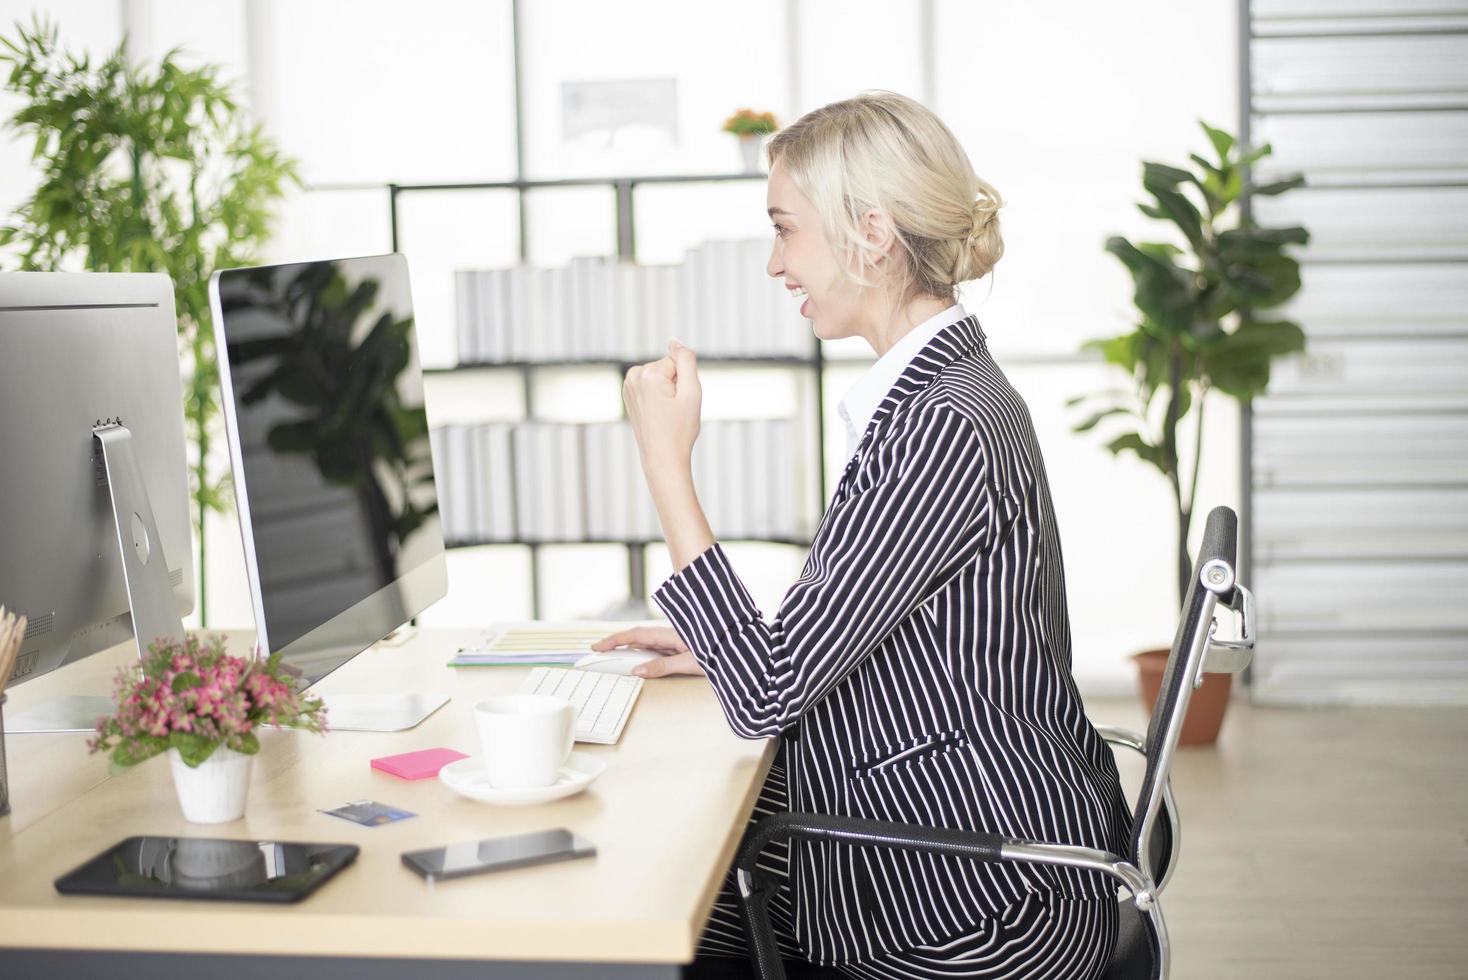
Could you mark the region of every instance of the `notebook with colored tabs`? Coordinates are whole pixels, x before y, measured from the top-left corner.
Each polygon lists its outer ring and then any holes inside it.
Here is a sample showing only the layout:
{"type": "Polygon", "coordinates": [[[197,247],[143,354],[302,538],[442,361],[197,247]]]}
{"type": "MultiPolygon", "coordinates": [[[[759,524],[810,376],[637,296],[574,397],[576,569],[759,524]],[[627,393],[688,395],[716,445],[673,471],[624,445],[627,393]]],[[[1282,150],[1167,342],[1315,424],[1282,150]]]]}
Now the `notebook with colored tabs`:
{"type": "Polygon", "coordinates": [[[527,621],[501,624],[458,650],[448,665],[456,667],[485,666],[571,666],[591,652],[592,643],[633,624],[604,621],[572,621],[561,623],[538,621],[527,621]]]}

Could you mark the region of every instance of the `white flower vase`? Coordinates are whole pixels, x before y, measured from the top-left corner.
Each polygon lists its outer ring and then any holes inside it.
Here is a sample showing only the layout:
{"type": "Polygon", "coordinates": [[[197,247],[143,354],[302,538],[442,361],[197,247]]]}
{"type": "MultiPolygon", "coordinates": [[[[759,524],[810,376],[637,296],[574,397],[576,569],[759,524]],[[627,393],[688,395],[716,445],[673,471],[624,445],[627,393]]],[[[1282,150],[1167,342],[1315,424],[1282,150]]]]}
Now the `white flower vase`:
{"type": "Polygon", "coordinates": [[[756,174],[762,172],[761,159],[761,153],[765,137],[755,134],[740,136],[738,140],[740,148],[744,174],[756,174]]]}
{"type": "Polygon", "coordinates": [[[185,819],[193,823],[210,824],[228,822],[242,818],[246,807],[253,756],[242,754],[220,745],[199,767],[189,767],[176,749],[168,749],[168,754],[177,795],[185,819]]]}

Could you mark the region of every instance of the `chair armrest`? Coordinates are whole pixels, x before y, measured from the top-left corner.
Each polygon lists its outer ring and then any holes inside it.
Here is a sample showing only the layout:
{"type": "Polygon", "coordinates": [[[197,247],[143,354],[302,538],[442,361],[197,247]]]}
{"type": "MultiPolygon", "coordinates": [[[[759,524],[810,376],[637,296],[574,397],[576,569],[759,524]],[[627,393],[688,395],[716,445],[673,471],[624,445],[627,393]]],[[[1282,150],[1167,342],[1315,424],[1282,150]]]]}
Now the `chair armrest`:
{"type": "Polygon", "coordinates": [[[1131,893],[1138,908],[1145,911],[1153,907],[1156,891],[1149,886],[1148,880],[1136,866],[1115,854],[1092,848],[1009,839],[1001,848],[1002,859],[1009,861],[1048,864],[1102,872],[1113,878],[1131,893]]]}
{"type": "Polygon", "coordinates": [[[850,817],[793,813],[786,812],[766,817],[747,832],[735,860],[740,910],[758,980],[785,980],[785,973],[767,908],[778,887],[777,880],[756,869],[757,858],[768,844],[782,838],[799,837],[961,855],[985,861],[1003,860],[1001,848],[1006,839],[997,834],[977,833],[850,817]]]}
{"type": "Polygon", "coordinates": [[[768,905],[778,887],[778,880],[757,870],[756,862],[764,847],[778,839],[795,837],[957,855],[990,862],[1009,861],[1049,864],[1103,872],[1127,888],[1151,935],[1154,980],[1165,980],[1169,974],[1170,951],[1165,923],[1154,891],[1145,875],[1134,865],[1115,854],[1091,848],[1035,842],[1000,835],[830,815],[781,813],[765,818],[748,831],[735,862],[741,914],[758,980],[785,980],[785,973],[769,917],[768,905]]]}
{"type": "Polygon", "coordinates": [[[748,832],[734,863],[741,876],[753,873],[758,856],[768,844],[778,839],[796,837],[946,854],[993,862],[1004,859],[1000,848],[1010,839],[998,834],[919,826],[905,823],[821,814],[778,813],[764,819],[748,832]]]}
{"type": "Polygon", "coordinates": [[[783,838],[801,838],[960,856],[987,862],[1016,861],[1061,865],[1106,873],[1136,895],[1140,906],[1151,899],[1152,890],[1139,869],[1119,856],[1093,848],[1035,842],[994,834],[834,815],[790,813],[779,813],[766,818],[749,831],[735,861],[741,890],[745,892],[745,882],[752,882],[758,856],[770,842],[783,838]]]}

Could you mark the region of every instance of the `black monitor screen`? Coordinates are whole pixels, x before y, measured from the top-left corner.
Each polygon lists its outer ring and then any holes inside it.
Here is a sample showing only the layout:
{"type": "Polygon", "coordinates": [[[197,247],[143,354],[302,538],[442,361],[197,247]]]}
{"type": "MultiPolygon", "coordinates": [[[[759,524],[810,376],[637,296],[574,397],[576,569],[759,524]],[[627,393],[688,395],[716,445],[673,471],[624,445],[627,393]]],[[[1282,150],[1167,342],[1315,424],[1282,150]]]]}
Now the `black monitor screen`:
{"type": "Polygon", "coordinates": [[[216,309],[227,354],[226,399],[234,445],[238,501],[259,618],[271,652],[284,649],[290,662],[313,681],[406,620],[443,594],[443,547],[406,262],[400,254],[223,271],[218,278],[216,309]],[[431,583],[414,573],[432,567],[431,583]]]}

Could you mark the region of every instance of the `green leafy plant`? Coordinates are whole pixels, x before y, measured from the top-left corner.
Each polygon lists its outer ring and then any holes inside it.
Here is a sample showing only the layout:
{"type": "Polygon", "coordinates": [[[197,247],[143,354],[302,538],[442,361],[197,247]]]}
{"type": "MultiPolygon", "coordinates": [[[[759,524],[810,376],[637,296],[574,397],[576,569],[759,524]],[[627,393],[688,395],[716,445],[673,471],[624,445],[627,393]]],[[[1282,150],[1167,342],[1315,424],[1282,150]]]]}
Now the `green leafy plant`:
{"type": "Polygon", "coordinates": [[[778,128],[776,117],[771,112],[757,112],[749,108],[740,108],[724,122],[723,131],[739,136],[756,136],[775,132],[778,128]]]}
{"type": "Polygon", "coordinates": [[[1298,323],[1260,317],[1259,312],[1282,304],[1300,289],[1299,263],[1284,251],[1285,246],[1307,244],[1310,234],[1302,227],[1260,227],[1234,206],[1241,195],[1275,196],[1305,184],[1300,174],[1264,184],[1248,183],[1249,167],[1272,152],[1270,144],[1245,151],[1233,136],[1200,120],[1217,157],[1215,162],[1190,153],[1197,171],[1151,162],[1143,163],[1143,186],[1156,202],[1137,205],[1145,215],[1176,226],[1187,249],[1166,241],[1134,243],[1122,237],[1109,237],[1105,248],[1125,265],[1135,282],[1136,328],[1119,336],[1085,343],[1128,374],[1133,386],[1084,395],[1067,400],[1068,407],[1091,401],[1088,417],[1074,426],[1074,432],[1087,432],[1109,418],[1123,421],[1132,428],[1106,443],[1113,455],[1130,452],[1159,470],[1169,481],[1176,503],[1178,602],[1183,602],[1192,566],[1187,547],[1201,458],[1205,396],[1214,389],[1246,402],[1266,390],[1274,358],[1304,349],[1305,337],[1298,323]],[[1181,473],[1178,429],[1191,410],[1194,429],[1191,475],[1181,473]]]}
{"type": "Polygon", "coordinates": [[[215,635],[204,642],[191,633],[182,643],[163,639],[150,644],[142,662],[121,668],[115,680],[117,713],[97,721],[96,736],[87,743],[90,752],[111,750],[113,763],[123,768],[175,748],[188,766],[197,768],[222,746],[247,755],[259,751],[258,729],[266,724],[300,728],[317,733],[325,732],[325,706],[321,699],[301,694],[282,673],[279,650],[264,662],[228,655],[222,636],[215,635]]]}
{"type": "Polygon", "coordinates": [[[286,185],[298,181],[296,169],[246,117],[215,67],[184,68],[172,50],[153,68],[130,62],[123,44],[99,63],[62,51],[55,26],[37,19],[29,29],[17,25],[16,39],[0,38],[0,64],[10,65],[6,87],[25,101],[8,126],[32,141],[32,161],[42,174],[39,186],[0,229],[0,256],[9,254],[21,270],[83,269],[87,271],[164,272],[173,280],[181,352],[186,373],[184,415],[194,455],[189,466],[195,525],[200,547],[199,612],[207,623],[204,520],[207,511],[225,511],[231,499],[226,477],[210,473],[209,457],[218,411],[218,369],[208,311],[207,282],[215,269],[249,264],[271,230],[273,205],[283,196],[286,185]]]}

